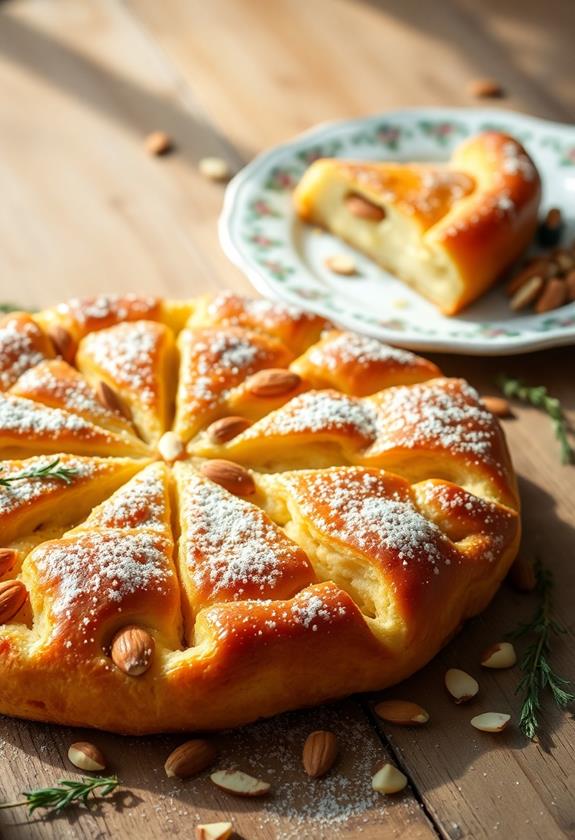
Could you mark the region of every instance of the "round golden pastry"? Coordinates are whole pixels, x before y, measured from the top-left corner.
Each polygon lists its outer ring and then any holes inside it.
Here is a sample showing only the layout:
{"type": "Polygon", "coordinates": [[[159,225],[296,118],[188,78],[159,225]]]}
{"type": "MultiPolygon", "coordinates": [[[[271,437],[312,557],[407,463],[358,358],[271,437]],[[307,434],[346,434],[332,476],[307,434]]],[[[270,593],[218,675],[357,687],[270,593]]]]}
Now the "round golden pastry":
{"type": "Polygon", "coordinates": [[[445,378],[432,362],[364,336],[337,330],[316,315],[226,293],[182,303],[129,294],[78,300],[32,315],[13,312],[0,325],[0,714],[135,734],[175,730],[215,730],[360,691],[379,689],[402,680],[432,658],[466,620],[487,606],[515,556],[520,533],[517,488],[502,429],[465,381],[445,378]]]}

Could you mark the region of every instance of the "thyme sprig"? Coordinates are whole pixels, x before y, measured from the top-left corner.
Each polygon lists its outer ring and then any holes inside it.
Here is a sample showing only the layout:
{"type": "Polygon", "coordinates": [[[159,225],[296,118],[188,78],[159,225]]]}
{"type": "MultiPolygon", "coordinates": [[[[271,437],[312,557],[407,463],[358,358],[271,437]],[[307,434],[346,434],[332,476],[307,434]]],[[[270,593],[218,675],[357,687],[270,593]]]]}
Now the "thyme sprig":
{"type": "Polygon", "coordinates": [[[509,636],[514,639],[527,637],[532,640],[519,664],[523,675],[515,691],[523,696],[519,725],[522,732],[531,740],[535,738],[539,725],[539,713],[542,705],[541,694],[547,687],[558,707],[563,708],[575,700],[575,694],[571,693],[569,681],[557,674],[553,669],[549,661],[552,637],[566,632],[565,628],[553,615],[553,604],[552,600],[553,582],[552,574],[538,559],[535,564],[535,571],[537,584],[536,589],[540,596],[540,602],[531,620],[521,625],[509,636]]]}
{"type": "MultiPolygon", "coordinates": [[[[14,482],[30,479],[57,479],[62,481],[68,485],[72,483],[72,479],[76,476],[78,470],[72,467],[60,466],[60,457],[56,457],[53,461],[41,467],[36,467],[16,474],[8,477],[0,477],[0,486],[9,486],[14,482]]],[[[4,468],[0,466],[0,472],[4,468]]]]}
{"type": "Polygon", "coordinates": [[[520,380],[509,377],[504,374],[497,378],[498,385],[506,397],[519,399],[545,411],[551,419],[554,427],[555,435],[559,442],[561,450],[561,460],[563,464],[575,463],[575,451],[568,440],[568,425],[560,401],[556,398],[550,396],[545,386],[530,386],[520,380]]]}
{"type": "Polygon", "coordinates": [[[4,809],[27,806],[31,815],[38,808],[47,808],[55,813],[59,813],[64,809],[79,802],[90,805],[90,795],[94,798],[107,796],[118,787],[119,783],[117,776],[106,777],[84,778],[80,781],[72,780],[59,780],[57,786],[41,788],[23,793],[24,799],[19,801],[0,804],[0,809],[4,809]]]}

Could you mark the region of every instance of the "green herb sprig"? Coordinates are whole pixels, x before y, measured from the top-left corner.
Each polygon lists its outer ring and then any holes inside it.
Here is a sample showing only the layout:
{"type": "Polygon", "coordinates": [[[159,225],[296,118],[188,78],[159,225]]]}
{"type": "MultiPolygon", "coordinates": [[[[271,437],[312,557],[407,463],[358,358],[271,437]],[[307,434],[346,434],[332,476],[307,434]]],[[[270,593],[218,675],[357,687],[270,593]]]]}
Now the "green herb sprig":
{"type": "MultiPolygon", "coordinates": [[[[78,470],[72,467],[60,466],[60,458],[58,457],[51,462],[43,466],[24,471],[8,477],[0,477],[0,486],[10,486],[12,483],[28,479],[57,479],[62,481],[67,485],[71,484],[73,479],[77,475],[78,470]]],[[[4,469],[0,466],[0,472],[4,469]]]]}
{"type": "Polygon", "coordinates": [[[0,804],[0,809],[4,809],[27,806],[30,814],[40,808],[46,808],[55,813],[59,813],[66,808],[79,802],[89,805],[92,797],[104,797],[112,793],[118,787],[119,782],[116,776],[104,777],[84,778],[80,781],[70,780],[59,780],[57,786],[42,788],[22,793],[25,799],[14,802],[0,804]]]}
{"type": "Polygon", "coordinates": [[[535,738],[539,725],[538,718],[542,703],[541,692],[548,688],[555,703],[562,709],[575,700],[575,694],[571,693],[569,681],[554,672],[549,661],[552,637],[567,632],[562,624],[553,617],[553,605],[552,601],[553,581],[552,573],[538,560],[535,565],[536,589],[540,596],[540,602],[531,620],[520,625],[509,637],[517,639],[527,637],[532,640],[520,661],[520,668],[523,674],[515,692],[523,695],[519,726],[522,732],[531,740],[535,738]]]}
{"type": "Polygon", "coordinates": [[[497,380],[498,385],[506,397],[519,399],[545,411],[551,419],[554,427],[555,435],[559,442],[561,450],[561,460],[563,464],[575,463],[575,451],[570,444],[568,437],[568,425],[559,400],[549,395],[545,386],[529,386],[520,380],[509,377],[503,374],[497,380]]]}

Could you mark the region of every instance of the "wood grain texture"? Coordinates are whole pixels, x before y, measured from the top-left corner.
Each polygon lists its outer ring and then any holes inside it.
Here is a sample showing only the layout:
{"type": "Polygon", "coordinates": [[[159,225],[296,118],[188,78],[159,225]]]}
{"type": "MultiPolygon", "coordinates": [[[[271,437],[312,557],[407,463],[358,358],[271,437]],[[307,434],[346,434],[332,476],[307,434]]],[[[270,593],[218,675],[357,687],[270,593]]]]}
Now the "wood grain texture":
{"type": "MultiPolygon", "coordinates": [[[[314,0],[209,0],[122,0],[59,1],[11,0],[0,5],[0,85],[4,94],[0,111],[0,297],[34,306],[103,290],[144,290],[182,297],[221,287],[248,290],[247,281],[224,259],[215,228],[224,189],[200,177],[195,164],[204,155],[222,155],[235,168],[262,149],[320,121],[415,105],[473,105],[465,84],[478,76],[495,76],[510,95],[499,104],[559,120],[571,119],[575,105],[571,59],[575,6],[559,0],[544,3],[447,0],[424,14],[418,0],[314,0]],[[156,160],[144,153],[143,138],[156,128],[170,133],[177,147],[173,155],[156,160]]],[[[544,717],[546,738],[529,746],[514,728],[497,739],[472,730],[468,719],[483,710],[518,711],[517,672],[485,672],[478,666],[480,652],[531,612],[535,600],[504,587],[486,614],[468,625],[435,662],[388,695],[418,700],[433,715],[429,727],[413,731],[379,724],[372,715],[370,698],[291,715],[219,738],[222,763],[235,762],[273,778],[276,792],[268,804],[232,801],[204,780],[177,784],[164,778],[162,765],[178,738],[127,739],[0,719],[0,800],[74,774],[65,757],[71,740],[92,737],[104,750],[125,786],[114,800],[87,813],[79,809],[57,819],[27,818],[22,811],[0,812],[0,837],[9,839],[191,836],[196,821],[232,818],[239,836],[247,838],[392,838],[556,838],[575,835],[575,725],[570,716],[549,708],[544,717]],[[305,734],[321,725],[335,729],[343,751],[334,778],[351,780],[344,799],[366,807],[333,827],[310,819],[319,800],[330,803],[329,784],[303,781],[298,759],[305,734]],[[396,759],[410,778],[410,789],[392,801],[369,800],[369,774],[387,755],[396,759]],[[443,671],[454,665],[476,674],[482,691],[472,706],[455,707],[443,689],[443,671]]],[[[575,595],[575,469],[561,466],[548,419],[535,410],[518,406],[513,420],[504,421],[521,481],[526,552],[540,552],[556,574],[558,611],[570,632],[556,644],[555,662],[559,671],[574,679],[572,602],[575,595]]],[[[575,421],[574,348],[496,360],[443,356],[436,359],[447,373],[466,376],[485,393],[494,392],[493,379],[502,370],[548,386],[567,406],[575,421]]]]}

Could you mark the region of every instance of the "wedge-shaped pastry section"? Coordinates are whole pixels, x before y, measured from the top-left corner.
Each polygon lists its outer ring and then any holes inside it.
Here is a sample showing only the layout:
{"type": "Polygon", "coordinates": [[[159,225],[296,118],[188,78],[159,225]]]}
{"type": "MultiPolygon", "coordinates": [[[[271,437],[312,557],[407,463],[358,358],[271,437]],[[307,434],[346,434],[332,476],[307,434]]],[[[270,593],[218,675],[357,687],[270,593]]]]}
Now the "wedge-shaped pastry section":
{"type": "Polygon", "coordinates": [[[127,294],[103,294],[91,297],[73,298],[55,307],[42,311],[35,319],[48,330],[56,327],[66,330],[76,342],[89,333],[110,327],[120,323],[144,320],[159,320],[162,313],[162,302],[158,297],[129,293],[127,294]]]}
{"type": "Polygon", "coordinates": [[[35,453],[57,453],[66,452],[75,454],[88,455],[144,457],[149,454],[149,449],[144,443],[131,435],[114,433],[95,425],[77,414],[55,408],[51,408],[31,400],[7,394],[0,394],[0,454],[4,457],[26,457],[35,453]]]}
{"type": "Polygon", "coordinates": [[[308,347],[319,339],[321,333],[329,324],[325,319],[295,307],[277,304],[266,300],[249,298],[229,292],[224,292],[212,297],[200,297],[187,325],[193,328],[218,326],[223,327],[236,326],[265,333],[279,339],[296,355],[300,355],[308,347]]]}
{"type": "Polygon", "coordinates": [[[537,170],[523,147],[509,135],[487,131],[472,138],[456,148],[450,161],[444,166],[412,163],[370,162],[323,159],[314,162],[304,175],[294,194],[295,208],[302,219],[325,228],[365,253],[407,283],[449,315],[455,314],[486,291],[503,271],[520,255],[530,242],[536,229],[541,187],[537,170]]]}
{"type": "Polygon", "coordinates": [[[134,323],[124,323],[89,334],[80,342],[76,360],[79,369],[95,387],[101,380],[111,388],[129,408],[136,428],[147,443],[156,443],[171,422],[177,370],[177,358],[173,334],[169,328],[157,322],[141,320],[134,323]]]}
{"type": "Polygon", "coordinates": [[[313,345],[289,367],[298,374],[313,388],[334,388],[343,393],[356,396],[366,396],[397,384],[405,385],[423,381],[439,376],[440,372],[435,364],[411,352],[386,345],[376,339],[351,332],[328,330],[319,342],[313,345]]]}
{"type": "Polygon", "coordinates": [[[142,461],[128,458],[101,458],[62,454],[57,456],[48,455],[31,457],[24,460],[5,460],[1,462],[0,479],[11,481],[8,485],[0,486],[0,530],[3,546],[37,529],[45,524],[52,528],[69,525],[85,516],[93,507],[110,494],[142,468],[142,461]],[[66,479],[38,474],[57,461],[56,467],[66,473],[66,479]],[[32,474],[32,477],[13,480],[24,474],[32,474]]]}
{"type": "Polygon", "coordinates": [[[133,425],[117,410],[113,410],[105,405],[97,396],[96,392],[76,369],[61,359],[50,359],[39,363],[25,372],[15,383],[10,390],[11,394],[38,402],[49,407],[61,409],[78,415],[92,424],[99,426],[118,434],[136,434],[133,425]]]}
{"type": "Polygon", "coordinates": [[[449,607],[463,619],[482,609],[513,558],[519,536],[518,516],[513,510],[479,499],[450,483],[429,480],[413,487],[404,479],[381,470],[358,467],[342,467],[319,471],[299,471],[259,477],[258,484],[266,499],[270,515],[284,527],[287,534],[305,549],[319,578],[331,581],[349,593],[367,619],[373,631],[388,648],[409,659],[411,654],[430,658],[452,633],[454,616],[449,607]]]}
{"type": "Polygon", "coordinates": [[[49,338],[29,315],[25,313],[12,313],[0,319],[0,391],[7,391],[25,371],[32,369],[45,359],[53,357],[54,351],[49,338]]]}
{"type": "Polygon", "coordinates": [[[501,427],[493,415],[482,406],[476,392],[461,379],[435,379],[420,384],[392,387],[364,399],[349,397],[333,390],[309,391],[294,398],[283,407],[268,415],[226,444],[213,444],[204,434],[189,447],[194,455],[235,460],[253,467],[274,471],[307,466],[322,467],[337,464],[360,464],[384,467],[415,481],[431,476],[451,480],[482,496],[493,496],[508,504],[515,504],[517,499],[515,480],[501,427]]]}
{"type": "Polygon", "coordinates": [[[213,602],[258,599],[285,599],[292,596],[305,586],[315,581],[314,573],[304,552],[258,507],[229,493],[217,484],[198,474],[190,462],[179,462],[174,468],[179,500],[179,568],[189,607],[188,624],[192,623],[194,613],[213,602]]]}
{"type": "Polygon", "coordinates": [[[289,396],[281,395],[277,398],[259,398],[249,390],[248,376],[267,368],[287,368],[294,356],[281,341],[269,335],[238,327],[214,327],[210,328],[185,329],[179,334],[178,343],[180,354],[180,370],[174,430],[186,442],[203,427],[218,418],[228,415],[238,415],[257,418],[283,404],[289,396]]]}

